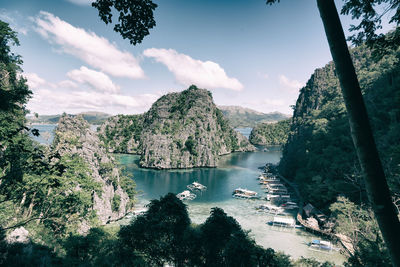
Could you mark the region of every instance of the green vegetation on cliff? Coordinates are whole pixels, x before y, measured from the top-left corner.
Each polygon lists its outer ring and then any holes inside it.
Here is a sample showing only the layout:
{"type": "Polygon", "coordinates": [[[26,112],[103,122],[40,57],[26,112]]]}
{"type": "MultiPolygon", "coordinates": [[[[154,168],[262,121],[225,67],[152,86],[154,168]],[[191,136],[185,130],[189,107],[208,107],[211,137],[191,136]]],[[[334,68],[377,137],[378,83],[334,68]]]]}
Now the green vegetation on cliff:
{"type": "MultiPolygon", "coordinates": [[[[298,183],[303,194],[310,201],[318,207],[326,207],[335,200],[338,194],[344,194],[354,201],[366,200],[365,190],[361,177],[359,165],[351,138],[348,121],[338,81],[334,69],[334,63],[330,63],[323,68],[317,69],[308,82],[306,86],[301,89],[293,115],[293,122],[288,142],[285,147],[280,165],[281,172],[286,176],[293,179],[298,183]]],[[[377,142],[378,148],[384,164],[389,183],[393,193],[400,193],[399,175],[400,149],[400,93],[399,89],[400,71],[397,52],[393,52],[377,62],[373,61],[370,50],[363,46],[352,50],[352,54],[377,142]]]]}
{"type": "MultiPolygon", "coordinates": [[[[350,133],[349,123],[334,66],[332,62],[322,68],[316,70],[307,83],[301,90],[294,111],[290,134],[279,167],[282,174],[296,182],[304,198],[315,206],[329,213],[328,207],[331,203],[332,219],[335,223],[334,231],[345,234],[349,237],[355,249],[355,253],[349,261],[349,266],[363,266],[367,263],[371,266],[384,266],[390,263],[389,258],[372,212],[370,211],[363,178],[350,133]],[[371,233],[359,235],[367,230],[371,228],[371,233]],[[337,200],[338,196],[346,196],[337,200]]],[[[394,50],[378,61],[374,60],[369,49],[365,45],[351,50],[353,59],[371,122],[377,146],[384,168],[395,206],[399,212],[400,204],[400,81],[399,52],[394,50]]]]}
{"type": "Polygon", "coordinates": [[[291,119],[286,119],[288,120],[284,120],[274,123],[265,123],[259,124],[252,129],[249,139],[250,143],[258,145],[284,145],[286,142],[289,134],[290,128],[291,119]]]}
{"type": "Polygon", "coordinates": [[[143,128],[140,138],[140,150],[141,158],[140,163],[142,167],[166,169],[173,168],[216,167],[219,159],[220,155],[226,154],[236,151],[251,151],[255,148],[249,143],[247,139],[233,129],[227,120],[213,102],[212,96],[210,92],[203,89],[199,89],[195,86],[191,86],[190,88],[179,93],[171,93],[163,96],[154,103],[148,112],[144,113],[143,128]]]}
{"type": "Polygon", "coordinates": [[[139,143],[140,138],[143,127],[143,115],[118,115],[109,118],[99,127],[98,132],[99,137],[107,149],[109,151],[115,153],[122,153],[137,154],[139,153],[138,149],[139,143]]]}
{"type": "Polygon", "coordinates": [[[241,134],[233,130],[228,121],[214,103],[210,91],[191,86],[190,88],[179,93],[171,93],[163,96],[154,103],[148,112],[142,115],[119,115],[109,118],[99,129],[99,136],[108,151],[119,153],[131,153],[141,155],[141,167],[167,169],[172,168],[213,167],[217,166],[219,156],[236,151],[251,151],[255,149],[241,134]]]}
{"type": "Polygon", "coordinates": [[[88,123],[81,117],[62,116],[56,129],[54,141],[51,147],[42,146],[30,138],[29,133],[37,135],[39,131],[26,127],[26,112],[25,105],[31,93],[24,78],[19,76],[21,61],[20,57],[11,53],[10,44],[19,44],[15,34],[6,23],[0,21],[0,191],[0,266],[46,266],[51,264],[46,260],[52,260],[54,253],[59,254],[65,252],[63,243],[69,235],[87,232],[90,227],[98,226],[123,217],[133,205],[134,183],[130,178],[121,176],[112,159],[99,144],[97,136],[91,131],[88,123]],[[115,209],[110,208],[113,202],[115,209]],[[7,234],[7,241],[3,240],[7,234]],[[20,257],[23,253],[26,257],[20,257]]]}

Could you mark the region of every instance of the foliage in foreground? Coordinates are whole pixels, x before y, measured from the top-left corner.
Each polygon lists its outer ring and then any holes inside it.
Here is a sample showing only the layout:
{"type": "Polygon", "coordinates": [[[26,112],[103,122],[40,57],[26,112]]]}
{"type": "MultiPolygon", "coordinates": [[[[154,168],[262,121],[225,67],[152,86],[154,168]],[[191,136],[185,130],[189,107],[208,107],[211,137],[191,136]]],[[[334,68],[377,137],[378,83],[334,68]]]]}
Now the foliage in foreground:
{"type": "Polygon", "coordinates": [[[292,262],[288,256],[277,252],[270,248],[265,249],[257,245],[240,226],[236,220],[228,215],[221,208],[213,208],[209,217],[202,225],[191,224],[186,207],[174,194],[170,193],[158,200],[153,200],[149,205],[149,210],[143,215],[139,216],[128,225],[121,227],[120,231],[110,228],[92,228],[87,236],[71,235],[63,241],[64,252],[57,255],[48,247],[32,243],[24,244],[9,244],[4,241],[4,235],[0,247],[0,265],[15,266],[161,266],[168,264],[175,266],[263,266],[280,267],[293,266],[316,267],[330,267],[334,265],[328,262],[320,263],[313,259],[302,258],[292,262]]]}

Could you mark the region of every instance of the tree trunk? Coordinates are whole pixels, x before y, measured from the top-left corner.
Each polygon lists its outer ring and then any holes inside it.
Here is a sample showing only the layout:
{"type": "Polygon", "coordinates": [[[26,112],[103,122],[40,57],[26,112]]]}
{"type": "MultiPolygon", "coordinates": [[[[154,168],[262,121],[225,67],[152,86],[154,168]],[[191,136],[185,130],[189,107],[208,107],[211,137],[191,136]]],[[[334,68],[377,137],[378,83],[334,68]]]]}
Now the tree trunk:
{"type": "Polygon", "coordinates": [[[355,71],[348,49],[339,16],[333,0],[317,0],[319,10],[324,26],[330,49],[340,83],[348,115],[351,131],[353,141],[361,167],[366,186],[368,197],[371,204],[381,232],[391,257],[394,266],[400,266],[400,223],[394,208],[385,176],[373,136],[358,80],[355,71]]]}

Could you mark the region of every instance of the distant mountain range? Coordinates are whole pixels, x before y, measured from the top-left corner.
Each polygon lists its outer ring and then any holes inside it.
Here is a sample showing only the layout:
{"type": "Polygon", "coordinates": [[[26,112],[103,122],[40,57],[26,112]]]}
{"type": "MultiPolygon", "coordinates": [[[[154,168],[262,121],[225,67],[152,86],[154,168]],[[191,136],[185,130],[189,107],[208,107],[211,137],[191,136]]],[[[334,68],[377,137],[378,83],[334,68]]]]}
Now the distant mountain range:
{"type": "Polygon", "coordinates": [[[289,115],[278,112],[264,113],[256,111],[251,109],[238,106],[217,106],[222,112],[224,116],[228,119],[232,127],[237,128],[245,127],[249,127],[254,128],[257,124],[264,123],[270,123],[279,121],[284,120],[290,117],[289,115]]]}
{"type": "MultiPolygon", "coordinates": [[[[106,113],[93,111],[89,111],[87,112],[83,112],[76,114],[67,114],[72,116],[81,115],[82,115],[85,120],[91,124],[99,125],[103,123],[106,119],[110,117],[111,115],[106,113]]],[[[34,123],[41,124],[54,124],[58,123],[59,120],[62,115],[60,114],[56,114],[58,115],[38,115],[40,116],[36,117],[33,115],[29,115],[27,116],[27,120],[31,123],[36,124],[34,123]]]]}
{"type": "MultiPolygon", "coordinates": [[[[252,128],[261,123],[268,123],[280,121],[286,119],[290,117],[289,115],[278,112],[266,113],[259,112],[251,109],[238,106],[217,106],[222,111],[223,115],[227,118],[232,127],[236,128],[245,127],[250,127],[252,128]]],[[[106,113],[93,111],[86,112],[82,112],[77,114],[67,114],[72,116],[79,115],[83,115],[83,118],[91,124],[99,125],[105,122],[111,115],[106,113]]],[[[32,115],[28,115],[27,118],[30,123],[45,124],[56,124],[59,120],[62,115],[58,114],[56,115],[40,115],[36,117],[32,115]]]]}

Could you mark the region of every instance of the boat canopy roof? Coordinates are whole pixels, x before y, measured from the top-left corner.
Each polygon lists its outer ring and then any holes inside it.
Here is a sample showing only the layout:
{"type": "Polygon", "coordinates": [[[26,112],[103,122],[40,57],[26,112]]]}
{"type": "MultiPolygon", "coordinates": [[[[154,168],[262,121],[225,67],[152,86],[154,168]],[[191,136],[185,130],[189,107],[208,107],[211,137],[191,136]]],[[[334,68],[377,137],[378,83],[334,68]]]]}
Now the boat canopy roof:
{"type": "Polygon", "coordinates": [[[278,217],[274,217],[274,218],[273,222],[276,223],[286,224],[291,225],[295,224],[295,220],[292,218],[278,217]]]}

